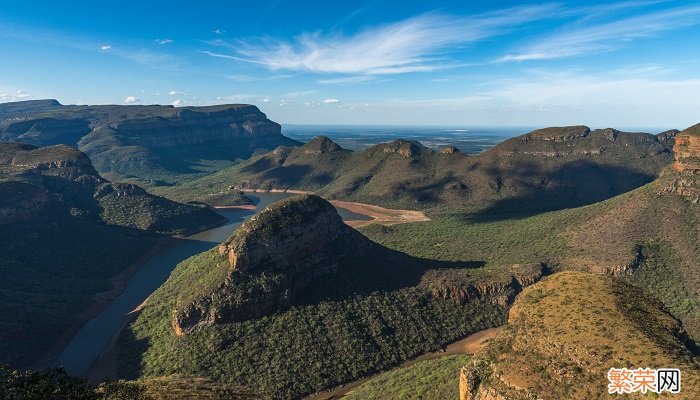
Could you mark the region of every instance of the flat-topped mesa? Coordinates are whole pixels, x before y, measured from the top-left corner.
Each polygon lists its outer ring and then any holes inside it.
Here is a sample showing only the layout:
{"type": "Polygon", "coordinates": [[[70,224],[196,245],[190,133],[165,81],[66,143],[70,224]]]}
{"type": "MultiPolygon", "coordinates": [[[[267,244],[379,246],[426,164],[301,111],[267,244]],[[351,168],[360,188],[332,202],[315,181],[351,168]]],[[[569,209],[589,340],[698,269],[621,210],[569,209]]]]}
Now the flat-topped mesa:
{"type": "Polygon", "coordinates": [[[355,257],[361,256],[372,248],[371,241],[344,224],[333,206],[322,198],[312,195],[305,195],[276,202],[242,225],[218,250],[222,262],[218,264],[220,280],[212,290],[207,289],[183,301],[173,312],[172,326],[176,335],[180,336],[201,327],[258,318],[290,307],[301,292],[310,287],[316,278],[335,275],[340,265],[355,257]]]}
{"type": "Polygon", "coordinates": [[[525,142],[532,140],[555,141],[557,142],[562,141],[566,141],[575,139],[585,137],[591,133],[590,127],[579,125],[577,126],[555,127],[550,127],[536,130],[522,136],[521,140],[525,142]]]}
{"type": "Polygon", "coordinates": [[[700,173],[700,124],[697,124],[684,130],[676,135],[674,149],[675,157],[674,168],[679,172],[696,174],[700,173]]]}
{"type": "Polygon", "coordinates": [[[331,153],[343,151],[343,149],[329,138],[325,136],[317,136],[307,143],[302,146],[304,154],[318,154],[331,153]]]}

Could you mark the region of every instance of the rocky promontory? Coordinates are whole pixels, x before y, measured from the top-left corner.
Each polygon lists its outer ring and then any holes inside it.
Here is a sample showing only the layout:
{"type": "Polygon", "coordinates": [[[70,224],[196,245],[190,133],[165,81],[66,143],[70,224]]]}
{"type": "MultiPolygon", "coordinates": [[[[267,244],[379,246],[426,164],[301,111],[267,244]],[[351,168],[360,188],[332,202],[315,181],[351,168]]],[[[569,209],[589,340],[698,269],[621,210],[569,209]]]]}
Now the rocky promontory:
{"type": "Polygon", "coordinates": [[[245,223],[226,241],[217,249],[221,259],[217,266],[220,278],[213,288],[186,301],[173,311],[172,326],[178,337],[199,327],[256,318],[286,309],[292,305],[300,292],[306,289],[316,278],[334,276],[341,264],[351,258],[360,256],[370,250],[372,245],[369,240],[343,223],[335,209],[328,201],[313,195],[305,195],[276,202],[245,223]]]}

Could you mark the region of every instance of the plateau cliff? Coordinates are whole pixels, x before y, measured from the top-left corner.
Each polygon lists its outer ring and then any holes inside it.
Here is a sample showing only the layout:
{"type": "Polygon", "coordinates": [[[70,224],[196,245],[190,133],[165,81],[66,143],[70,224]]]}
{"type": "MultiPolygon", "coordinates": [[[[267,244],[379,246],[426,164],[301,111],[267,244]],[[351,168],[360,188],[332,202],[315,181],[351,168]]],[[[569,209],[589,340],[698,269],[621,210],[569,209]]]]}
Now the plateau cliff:
{"type": "Polygon", "coordinates": [[[245,159],[256,153],[269,151],[281,145],[293,146],[299,143],[281,135],[279,125],[271,121],[255,106],[238,104],[197,107],[99,105],[95,106],[64,106],[54,100],[36,101],[0,104],[0,140],[17,141],[40,146],[66,144],[78,147],[90,157],[98,171],[113,179],[133,179],[152,185],[176,182],[184,177],[200,175],[234,163],[238,159],[245,159]]]}

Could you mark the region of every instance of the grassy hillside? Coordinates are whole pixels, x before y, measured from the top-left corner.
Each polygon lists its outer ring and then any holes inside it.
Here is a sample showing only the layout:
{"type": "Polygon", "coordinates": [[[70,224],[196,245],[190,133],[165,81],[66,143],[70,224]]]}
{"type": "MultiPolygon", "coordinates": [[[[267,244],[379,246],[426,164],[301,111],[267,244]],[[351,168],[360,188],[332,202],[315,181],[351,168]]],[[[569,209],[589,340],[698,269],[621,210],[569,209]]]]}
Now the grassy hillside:
{"type": "Polygon", "coordinates": [[[253,391],[281,398],[293,398],[371,374],[465,336],[475,331],[500,324],[503,320],[504,306],[488,304],[475,304],[466,308],[456,301],[435,299],[425,288],[411,287],[388,291],[382,291],[293,307],[289,310],[258,319],[206,327],[182,337],[176,336],[171,325],[172,313],[180,294],[191,290],[186,288],[199,283],[198,276],[212,267],[211,262],[219,257],[213,250],[191,258],[177,267],[168,282],[155,292],[137,319],[121,337],[121,371],[131,377],[168,375],[174,373],[208,377],[215,380],[249,388],[253,391]]]}
{"type": "Polygon", "coordinates": [[[643,287],[658,296],[683,323],[694,338],[700,340],[700,296],[697,272],[700,249],[697,227],[700,222],[700,206],[684,196],[667,192],[681,175],[668,168],[658,180],[633,191],[594,205],[534,215],[513,215],[506,219],[455,213],[438,215],[429,222],[388,227],[372,226],[362,229],[363,234],[388,247],[419,257],[452,261],[468,259],[485,261],[489,265],[538,262],[545,261],[558,269],[580,269],[618,275],[643,287]]]}
{"type": "MultiPolygon", "coordinates": [[[[682,371],[682,389],[679,395],[665,395],[673,398],[694,399],[700,397],[700,360],[684,345],[685,337],[679,321],[669,314],[658,300],[638,288],[613,278],[588,273],[568,271],[556,274],[526,289],[518,298],[510,311],[509,325],[465,370],[465,380],[462,387],[472,395],[489,391],[514,399],[598,399],[609,398],[607,372],[612,367],[630,369],[676,367],[682,371]]],[[[636,394],[628,398],[653,398],[657,396],[636,394]]]]}
{"type": "Polygon", "coordinates": [[[355,388],[343,398],[349,400],[401,399],[442,399],[447,400],[459,398],[458,388],[455,384],[458,380],[461,367],[467,363],[471,357],[466,355],[453,355],[438,359],[421,361],[409,366],[398,368],[388,372],[380,374],[355,388]]]}
{"type": "Polygon", "coordinates": [[[579,206],[603,200],[636,188],[653,180],[672,159],[672,140],[648,134],[619,132],[611,129],[591,131],[585,127],[565,127],[539,130],[506,141],[476,156],[469,156],[459,152],[434,152],[417,142],[401,140],[374,146],[358,153],[343,150],[327,138],[319,137],[298,148],[280,148],[232,167],[175,188],[163,188],[160,194],[177,196],[184,192],[196,194],[198,200],[207,201],[207,196],[223,192],[229,187],[246,188],[290,188],[314,191],[326,197],[365,202],[401,208],[452,212],[456,209],[490,215],[517,212],[538,212],[579,206]]]}

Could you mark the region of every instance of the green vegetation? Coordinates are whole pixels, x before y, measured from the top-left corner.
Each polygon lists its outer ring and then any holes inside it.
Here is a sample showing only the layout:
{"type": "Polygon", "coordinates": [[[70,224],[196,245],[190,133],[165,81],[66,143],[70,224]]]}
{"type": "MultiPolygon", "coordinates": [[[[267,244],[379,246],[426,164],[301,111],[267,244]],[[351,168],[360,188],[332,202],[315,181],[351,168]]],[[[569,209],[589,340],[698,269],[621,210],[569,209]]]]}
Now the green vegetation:
{"type": "Polygon", "coordinates": [[[64,370],[60,368],[42,371],[23,371],[11,369],[0,364],[0,398],[16,400],[170,400],[174,399],[183,400],[257,400],[263,398],[237,388],[199,378],[186,378],[178,376],[173,376],[137,381],[120,381],[104,383],[97,386],[89,384],[86,379],[67,375],[64,370]]]}
{"type": "Polygon", "coordinates": [[[471,357],[466,355],[454,355],[431,360],[421,361],[411,365],[394,369],[376,376],[354,389],[343,398],[349,400],[398,399],[457,399],[459,395],[458,390],[459,374],[461,367],[468,363],[471,357]]]}
{"type": "Polygon", "coordinates": [[[217,259],[214,250],[189,259],[178,266],[166,283],[154,293],[137,319],[120,338],[120,364],[123,372],[133,377],[179,374],[209,377],[214,380],[245,387],[260,393],[283,398],[292,398],[363,377],[388,368],[425,352],[437,350],[443,345],[482,329],[504,323],[504,306],[476,302],[467,307],[456,301],[437,299],[421,287],[409,287],[299,305],[286,311],[257,319],[202,328],[181,337],[175,336],[171,323],[172,313],[182,292],[199,291],[192,286],[208,284],[200,281],[199,276],[212,267],[210,260],[217,259]]]}
{"type": "Polygon", "coordinates": [[[700,299],[692,291],[694,285],[682,284],[684,278],[676,267],[683,264],[683,260],[675,253],[671,244],[661,240],[651,240],[640,245],[641,262],[637,269],[625,279],[639,286],[658,297],[674,315],[684,321],[691,321],[691,326],[696,327],[692,322],[700,320],[700,299]]]}
{"type": "Polygon", "coordinates": [[[669,169],[662,177],[653,183],[603,202],[583,207],[533,215],[499,215],[492,217],[469,214],[437,214],[428,222],[387,227],[369,226],[360,230],[370,239],[390,248],[416,257],[453,261],[469,259],[485,261],[487,267],[523,263],[546,262],[555,269],[580,269],[626,275],[626,279],[656,294],[683,322],[690,335],[697,341],[700,337],[700,278],[696,272],[700,258],[700,244],[697,240],[700,221],[700,207],[681,196],[663,193],[679,175],[669,169]],[[639,265],[633,265],[640,255],[639,265]]]}
{"type": "Polygon", "coordinates": [[[93,294],[111,289],[109,279],[120,272],[156,243],[156,236],[131,229],[107,226],[69,216],[59,212],[55,212],[30,224],[22,223],[3,225],[0,231],[0,241],[3,255],[0,259],[0,312],[3,317],[0,321],[0,361],[11,365],[24,366],[36,361],[60,334],[71,325],[74,318],[91,303],[93,294]]]}
{"type": "Polygon", "coordinates": [[[432,151],[417,142],[401,140],[374,146],[360,152],[342,150],[328,138],[320,137],[298,148],[277,150],[248,160],[213,174],[184,183],[178,187],[162,188],[161,194],[189,192],[193,194],[202,193],[195,199],[206,202],[209,194],[224,192],[228,187],[272,189],[297,189],[313,191],[328,198],[336,198],[406,209],[422,209],[433,213],[461,211],[491,216],[504,213],[533,213],[575,207],[600,201],[636,188],[653,180],[672,159],[671,144],[649,134],[620,132],[612,130],[589,131],[586,127],[564,127],[538,131],[508,140],[476,156],[469,156],[462,153],[441,153],[432,151]]]}
{"type": "Polygon", "coordinates": [[[196,228],[213,224],[223,220],[220,216],[210,211],[207,206],[200,204],[182,204],[160,197],[149,194],[140,188],[125,184],[110,184],[97,189],[100,194],[97,198],[98,206],[101,210],[100,217],[106,224],[137,228],[168,235],[181,234],[196,228]]]}
{"type": "Polygon", "coordinates": [[[202,225],[220,222],[221,217],[203,206],[185,205],[151,195],[135,185],[109,183],[100,177],[84,154],[68,146],[53,146],[42,148],[18,143],[0,143],[0,282],[0,362],[16,366],[26,366],[47,361],[40,359],[53,343],[94,300],[93,295],[113,289],[109,279],[121,272],[151,248],[162,234],[182,233],[202,225]]]}
{"type": "Polygon", "coordinates": [[[180,186],[167,186],[163,187],[154,187],[149,191],[154,194],[166,197],[172,200],[184,203],[201,201],[209,205],[216,206],[237,206],[253,204],[253,201],[240,190],[229,188],[222,189],[216,188],[206,191],[193,192],[186,187],[180,186]]]}

